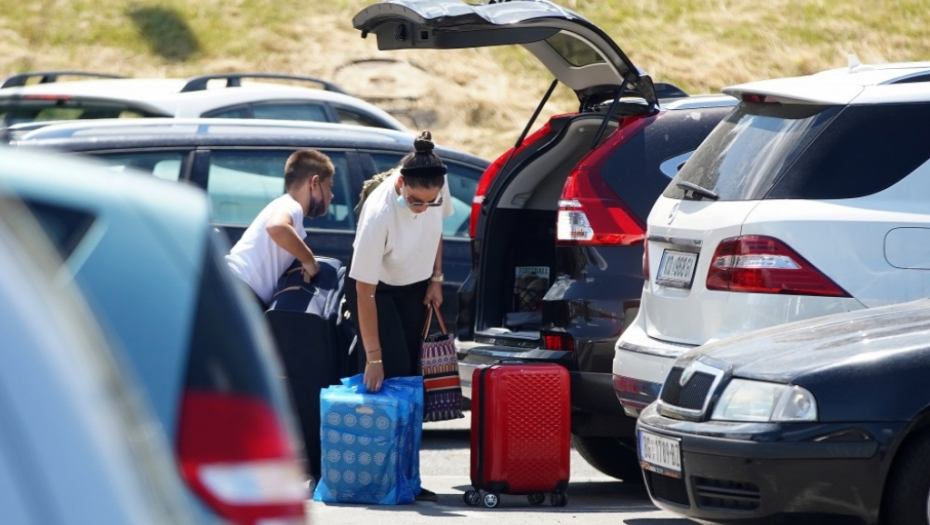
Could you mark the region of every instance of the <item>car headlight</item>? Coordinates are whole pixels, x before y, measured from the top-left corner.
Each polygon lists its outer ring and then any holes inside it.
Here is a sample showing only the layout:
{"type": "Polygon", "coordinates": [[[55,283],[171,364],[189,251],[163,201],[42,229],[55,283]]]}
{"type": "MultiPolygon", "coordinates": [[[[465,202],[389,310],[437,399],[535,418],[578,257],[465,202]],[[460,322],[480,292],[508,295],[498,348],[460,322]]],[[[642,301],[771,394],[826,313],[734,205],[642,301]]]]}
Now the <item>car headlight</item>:
{"type": "Polygon", "coordinates": [[[817,421],[817,407],[815,398],[809,391],[799,386],[740,379],[733,379],[728,384],[715,407],[711,418],[715,420],[733,421],[788,422],[817,421]]]}

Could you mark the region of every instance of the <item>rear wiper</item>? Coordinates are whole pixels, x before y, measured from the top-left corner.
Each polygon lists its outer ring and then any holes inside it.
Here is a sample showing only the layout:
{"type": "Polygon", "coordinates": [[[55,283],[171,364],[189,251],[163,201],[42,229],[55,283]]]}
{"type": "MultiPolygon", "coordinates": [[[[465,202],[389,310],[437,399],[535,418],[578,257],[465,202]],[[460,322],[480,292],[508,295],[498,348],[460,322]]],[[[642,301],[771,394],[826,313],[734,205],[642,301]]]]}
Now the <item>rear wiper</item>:
{"type": "Polygon", "coordinates": [[[703,196],[713,200],[719,200],[719,195],[713,191],[688,181],[680,181],[675,185],[684,191],[703,196]]]}

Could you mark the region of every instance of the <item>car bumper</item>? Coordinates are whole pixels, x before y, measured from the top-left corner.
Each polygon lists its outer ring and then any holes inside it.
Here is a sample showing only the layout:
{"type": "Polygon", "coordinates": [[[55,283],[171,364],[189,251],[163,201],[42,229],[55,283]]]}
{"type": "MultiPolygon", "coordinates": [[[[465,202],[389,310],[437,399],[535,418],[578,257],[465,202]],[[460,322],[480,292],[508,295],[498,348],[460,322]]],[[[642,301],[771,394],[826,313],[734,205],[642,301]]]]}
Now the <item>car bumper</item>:
{"type": "Polygon", "coordinates": [[[641,314],[616,343],[613,364],[613,382],[615,394],[627,414],[635,418],[648,405],[657,399],[662,386],[675,361],[682,353],[695,347],[668,343],[648,337],[641,326],[641,314]]]}
{"type": "Polygon", "coordinates": [[[682,471],[680,479],[643,470],[649,495],[657,506],[695,520],[716,523],[854,523],[871,524],[877,522],[888,455],[880,452],[903,429],[903,424],[889,423],[873,424],[818,423],[782,425],[769,423],[691,422],[675,420],[660,415],[653,404],[641,413],[637,426],[637,435],[642,431],[679,440],[682,471]],[[851,429],[862,439],[842,441],[823,438],[832,435],[850,434],[851,429]]]}
{"type": "Polygon", "coordinates": [[[593,414],[613,416],[623,416],[623,409],[614,399],[612,375],[608,373],[587,372],[572,370],[573,358],[572,352],[537,349],[528,349],[524,350],[458,342],[459,372],[464,397],[472,399],[472,376],[476,369],[498,363],[515,362],[549,362],[562,364],[568,368],[571,381],[571,405],[573,411],[593,414]]]}

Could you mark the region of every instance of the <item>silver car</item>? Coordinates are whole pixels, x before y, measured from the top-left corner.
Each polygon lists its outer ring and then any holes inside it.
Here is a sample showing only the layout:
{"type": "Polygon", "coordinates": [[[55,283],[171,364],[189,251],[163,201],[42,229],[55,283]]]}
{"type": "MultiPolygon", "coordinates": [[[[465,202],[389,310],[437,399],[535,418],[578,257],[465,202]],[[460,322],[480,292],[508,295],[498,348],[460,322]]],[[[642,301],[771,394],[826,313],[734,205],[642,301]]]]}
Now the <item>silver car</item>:
{"type": "Polygon", "coordinates": [[[247,299],[241,283],[229,274],[221,258],[225,250],[208,222],[208,203],[203,191],[146,176],[108,171],[100,165],[63,158],[48,151],[0,150],[0,191],[17,195],[35,216],[64,262],[57,279],[75,280],[128,374],[137,378],[142,396],[153,411],[158,425],[153,430],[174,447],[171,474],[200,523],[251,525],[259,523],[305,524],[306,477],[294,428],[292,412],[271,340],[256,308],[247,299]]]}
{"type": "Polygon", "coordinates": [[[60,261],[34,221],[17,201],[0,197],[0,362],[0,513],[3,523],[22,525],[81,524],[159,525],[192,523],[179,490],[171,480],[172,457],[163,437],[151,431],[154,423],[130,383],[124,381],[101,334],[75,290],[61,271],[60,261]]]}

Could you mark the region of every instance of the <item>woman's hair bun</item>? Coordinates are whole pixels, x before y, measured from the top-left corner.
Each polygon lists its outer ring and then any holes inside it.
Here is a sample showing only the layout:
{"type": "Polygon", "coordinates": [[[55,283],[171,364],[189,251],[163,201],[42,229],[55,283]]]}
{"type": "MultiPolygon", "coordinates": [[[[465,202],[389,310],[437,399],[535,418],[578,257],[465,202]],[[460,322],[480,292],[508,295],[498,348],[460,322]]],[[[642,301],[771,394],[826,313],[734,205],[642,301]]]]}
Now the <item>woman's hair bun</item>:
{"type": "Polygon", "coordinates": [[[424,130],[414,141],[414,149],[417,154],[428,154],[433,152],[434,145],[431,139],[431,134],[428,130],[424,130]]]}

